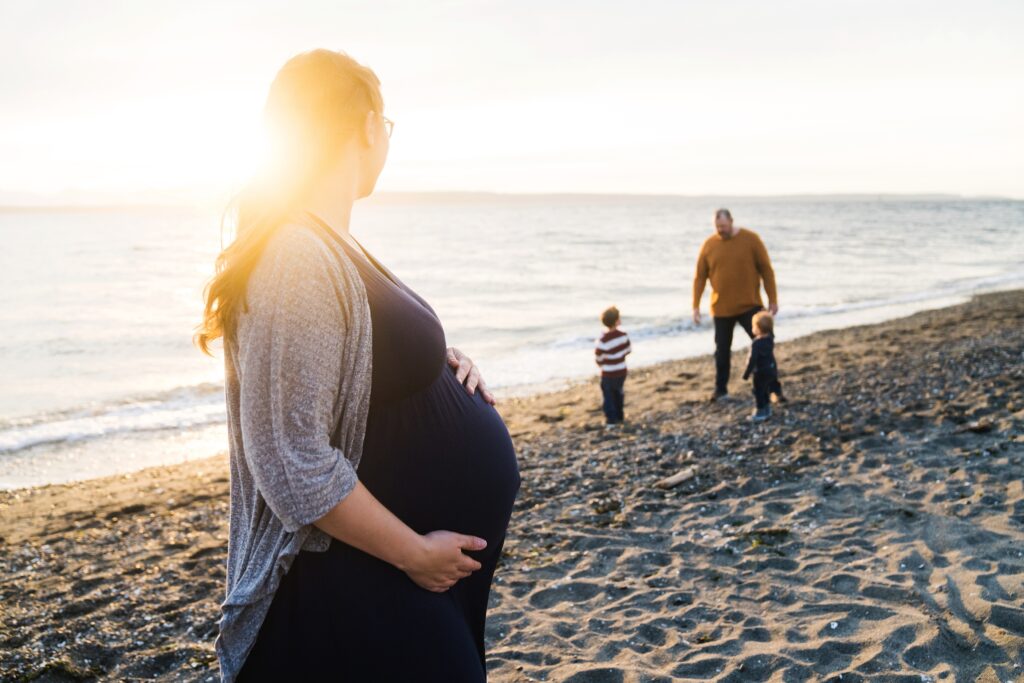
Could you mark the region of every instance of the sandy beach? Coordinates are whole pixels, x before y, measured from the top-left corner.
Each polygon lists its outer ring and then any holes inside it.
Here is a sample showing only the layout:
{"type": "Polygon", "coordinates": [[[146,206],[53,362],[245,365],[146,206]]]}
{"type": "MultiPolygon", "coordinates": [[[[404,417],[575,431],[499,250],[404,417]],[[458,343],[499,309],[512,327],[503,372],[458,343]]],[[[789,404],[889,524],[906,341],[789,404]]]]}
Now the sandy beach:
{"type": "MultiPolygon", "coordinates": [[[[603,430],[596,379],[558,392],[498,403],[517,445],[523,481],[491,597],[487,627],[490,681],[648,682],[678,680],[765,681],[1024,681],[1024,291],[982,295],[969,303],[870,326],[818,333],[777,346],[781,378],[790,398],[765,425],[751,425],[752,395],[738,379],[743,353],[734,356],[732,401],[710,405],[704,400],[712,385],[711,331],[707,356],[633,370],[626,384],[626,429],[610,433],[603,430]],[[654,484],[677,473],[682,481],[669,489],[654,484]]],[[[4,680],[217,680],[213,643],[223,589],[228,500],[227,460],[223,453],[205,460],[72,484],[0,492],[0,677],[4,680]]]]}

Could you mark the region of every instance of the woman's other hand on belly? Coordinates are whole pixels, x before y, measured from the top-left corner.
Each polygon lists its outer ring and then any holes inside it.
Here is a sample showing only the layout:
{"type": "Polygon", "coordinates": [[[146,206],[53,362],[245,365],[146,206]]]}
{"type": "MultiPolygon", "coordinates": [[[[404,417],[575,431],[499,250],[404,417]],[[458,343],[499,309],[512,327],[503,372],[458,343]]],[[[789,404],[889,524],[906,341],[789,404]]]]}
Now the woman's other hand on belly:
{"type": "Polygon", "coordinates": [[[448,347],[447,352],[447,361],[449,366],[456,371],[456,377],[471,395],[479,388],[481,395],[487,403],[493,406],[496,402],[494,397],[487,388],[478,368],[468,356],[454,347],[448,347]]]}

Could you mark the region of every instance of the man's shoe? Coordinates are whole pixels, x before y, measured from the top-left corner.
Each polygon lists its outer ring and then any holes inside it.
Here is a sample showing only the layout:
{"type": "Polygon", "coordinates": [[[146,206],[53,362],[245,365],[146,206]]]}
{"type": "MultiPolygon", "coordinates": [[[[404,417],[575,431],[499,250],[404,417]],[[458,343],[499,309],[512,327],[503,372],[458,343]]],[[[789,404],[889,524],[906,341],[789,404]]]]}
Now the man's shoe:
{"type": "Polygon", "coordinates": [[[708,399],[709,402],[716,402],[720,400],[726,400],[729,396],[728,392],[722,390],[716,389],[708,399]]]}
{"type": "Polygon", "coordinates": [[[751,417],[751,420],[756,423],[760,423],[765,421],[771,416],[771,411],[769,406],[764,406],[766,407],[756,410],[751,417]]]}

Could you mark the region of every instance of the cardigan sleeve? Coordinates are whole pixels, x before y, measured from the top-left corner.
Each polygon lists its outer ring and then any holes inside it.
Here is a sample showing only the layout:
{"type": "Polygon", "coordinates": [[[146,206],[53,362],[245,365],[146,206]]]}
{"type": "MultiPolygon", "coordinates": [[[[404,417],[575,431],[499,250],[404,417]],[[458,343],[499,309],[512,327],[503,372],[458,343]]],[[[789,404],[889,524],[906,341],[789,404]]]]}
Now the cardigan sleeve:
{"type": "Polygon", "coordinates": [[[239,414],[244,453],[258,491],[289,533],[322,517],[353,490],[358,482],[354,466],[332,443],[333,411],[340,385],[346,319],[338,298],[340,279],[320,238],[302,229],[286,228],[272,238],[248,281],[248,312],[241,313],[237,330],[240,376],[239,414]]]}

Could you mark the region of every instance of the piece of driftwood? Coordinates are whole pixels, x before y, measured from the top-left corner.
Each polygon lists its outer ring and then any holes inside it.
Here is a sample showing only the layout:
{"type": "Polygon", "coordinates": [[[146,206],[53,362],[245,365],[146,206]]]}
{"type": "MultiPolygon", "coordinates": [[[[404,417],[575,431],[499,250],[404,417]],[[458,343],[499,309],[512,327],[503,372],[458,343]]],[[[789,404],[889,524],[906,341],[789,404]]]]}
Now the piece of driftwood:
{"type": "Polygon", "coordinates": [[[696,467],[690,466],[673,475],[658,481],[653,486],[664,489],[668,489],[690,480],[696,475],[696,467]]]}

